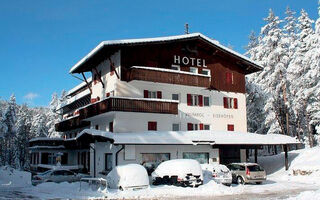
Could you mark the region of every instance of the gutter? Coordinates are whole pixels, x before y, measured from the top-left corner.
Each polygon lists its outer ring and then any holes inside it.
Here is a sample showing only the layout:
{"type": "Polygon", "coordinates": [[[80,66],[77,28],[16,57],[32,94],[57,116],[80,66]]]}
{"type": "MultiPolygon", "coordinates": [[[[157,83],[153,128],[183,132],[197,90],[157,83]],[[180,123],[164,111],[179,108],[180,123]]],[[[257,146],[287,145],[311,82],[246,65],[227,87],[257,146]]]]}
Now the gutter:
{"type": "Polygon", "coordinates": [[[115,157],[116,155],[115,160],[116,158],[115,162],[115,166],[119,165],[118,164],[118,155],[120,152],[121,151],[124,149],[124,145],[121,145],[121,148],[116,152],[115,157]]]}

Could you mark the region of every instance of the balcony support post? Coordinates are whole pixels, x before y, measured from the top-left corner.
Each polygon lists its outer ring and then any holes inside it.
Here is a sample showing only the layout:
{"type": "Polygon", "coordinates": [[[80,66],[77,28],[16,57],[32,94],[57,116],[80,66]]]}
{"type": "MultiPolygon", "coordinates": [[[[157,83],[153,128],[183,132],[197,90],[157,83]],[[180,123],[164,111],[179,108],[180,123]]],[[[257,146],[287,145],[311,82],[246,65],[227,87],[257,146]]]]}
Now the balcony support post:
{"type": "Polygon", "coordinates": [[[103,88],[105,88],[105,86],[101,78],[101,74],[97,71],[96,67],[93,68],[95,72],[98,76],[99,80],[101,83],[103,88]]]}
{"type": "Polygon", "coordinates": [[[117,71],[116,70],[116,69],[113,62],[112,63],[110,56],[108,59],[110,63],[110,68],[115,71],[117,78],[120,79],[120,77],[117,71]]]}
{"type": "Polygon", "coordinates": [[[89,90],[90,90],[90,94],[92,94],[92,90],[83,72],[81,73],[86,83],[89,90]]]}

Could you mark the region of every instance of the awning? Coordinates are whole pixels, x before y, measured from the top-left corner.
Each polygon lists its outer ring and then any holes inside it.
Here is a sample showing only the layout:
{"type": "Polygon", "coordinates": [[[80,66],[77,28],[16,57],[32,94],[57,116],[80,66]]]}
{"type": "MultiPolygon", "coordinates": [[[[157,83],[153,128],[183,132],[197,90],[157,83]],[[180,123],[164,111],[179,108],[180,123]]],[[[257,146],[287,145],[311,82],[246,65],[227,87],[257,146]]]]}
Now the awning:
{"type": "Polygon", "coordinates": [[[105,131],[101,131],[93,129],[85,129],[74,139],[77,140],[86,135],[91,135],[92,137],[105,138],[109,140],[114,144],[124,144],[131,145],[129,144],[142,145],[209,145],[275,145],[298,144],[301,143],[295,138],[289,136],[278,134],[267,134],[265,135],[253,133],[234,132],[226,131],[212,131],[208,130],[194,131],[162,131],[135,132],[127,133],[113,133],[105,131]]]}

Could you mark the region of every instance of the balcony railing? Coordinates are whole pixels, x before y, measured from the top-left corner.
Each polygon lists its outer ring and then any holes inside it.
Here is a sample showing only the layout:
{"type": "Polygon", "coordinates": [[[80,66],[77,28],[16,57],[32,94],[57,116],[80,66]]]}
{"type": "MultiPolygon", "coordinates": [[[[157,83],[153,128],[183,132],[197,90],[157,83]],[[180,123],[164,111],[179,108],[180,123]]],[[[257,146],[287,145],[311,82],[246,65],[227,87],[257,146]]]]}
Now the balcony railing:
{"type": "Polygon", "coordinates": [[[166,101],[159,100],[155,99],[141,99],[129,98],[111,97],[96,103],[88,106],[80,110],[79,109],[80,117],[84,119],[95,116],[104,113],[113,111],[136,112],[154,113],[165,114],[178,114],[178,102],[166,101]]]}
{"type": "Polygon", "coordinates": [[[133,67],[130,69],[131,71],[127,81],[138,80],[154,82],[163,83],[192,86],[203,87],[209,88],[210,84],[210,76],[201,74],[195,74],[188,72],[166,69],[146,67],[133,67]]]}
{"type": "Polygon", "coordinates": [[[90,125],[89,122],[83,121],[84,119],[96,116],[103,113],[115,111],[130,112],[156,113],[161,114],[178,114],[178,101],[170,101],[159,99],[144,99],[136,98],[114,97],[110,97],[101,101],[100,101],[79,109],[79,115],[63,121],[57,123],[55,127],[57,131],[62,131],[71,130],[75,128],[78,128],[90,125]]]}

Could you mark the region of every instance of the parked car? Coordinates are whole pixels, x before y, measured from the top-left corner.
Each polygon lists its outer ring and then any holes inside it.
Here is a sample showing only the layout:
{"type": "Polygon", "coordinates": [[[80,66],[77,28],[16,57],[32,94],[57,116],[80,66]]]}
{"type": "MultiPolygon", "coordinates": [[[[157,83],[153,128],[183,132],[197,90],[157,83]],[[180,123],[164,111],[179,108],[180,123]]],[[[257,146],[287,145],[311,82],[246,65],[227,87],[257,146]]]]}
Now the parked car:
{"type": "Polygon", "coordinates": [[[107,179],[107,184],[109,188],[114,189],[126,190],[127,189],[138,189],[145,188],[149,186],[149,178],[146,170],[142,165],[136,164],[129,164],[125,165],[121,165],[116,167],[109,172],[106,179],[107,179]]]}
{"type": "Polygon", "coordinates": [[[210,180],[214,180],[215,182],[229,186],[232,184],[232,174],[228,168],[224,165],[216,163],[211,163],[213,164],[201,164],[201,165],[203,172],[204,177],[210,180]]]}
{"type": "Polygon", "coordinates": [[[232,179],[234,183],[242,184],[249,183],[253,183],[260,184],[264,181],[266,180],[266,173],[264,169],[259,165],[255,163],[232,163],[226,166],[231,170],[232,174],[232,179]]]}
{"type": "Polygon", "coordinates": [[[55,169],[53,170],[49,170],[45,172],[37,174],[32,177],[32,184],[35,185],[46,182],[54,182],[58,183],[67,181],[69,182],[73,182],[78,181],[85,176],[82,174],[77,174],[73,172],[68,170],[55,169]]]}
{"type": "Polygon", "coordinates": [[[198,161],[191,159],[175,159],[173,160],[169,160],[161,163],[155,170],[151,175],[153,184],[156,185],[165,184],[181,186],[185,187],[188,186],[196,187],[203,184],[203,175],[201,167],[198,161]]]}

